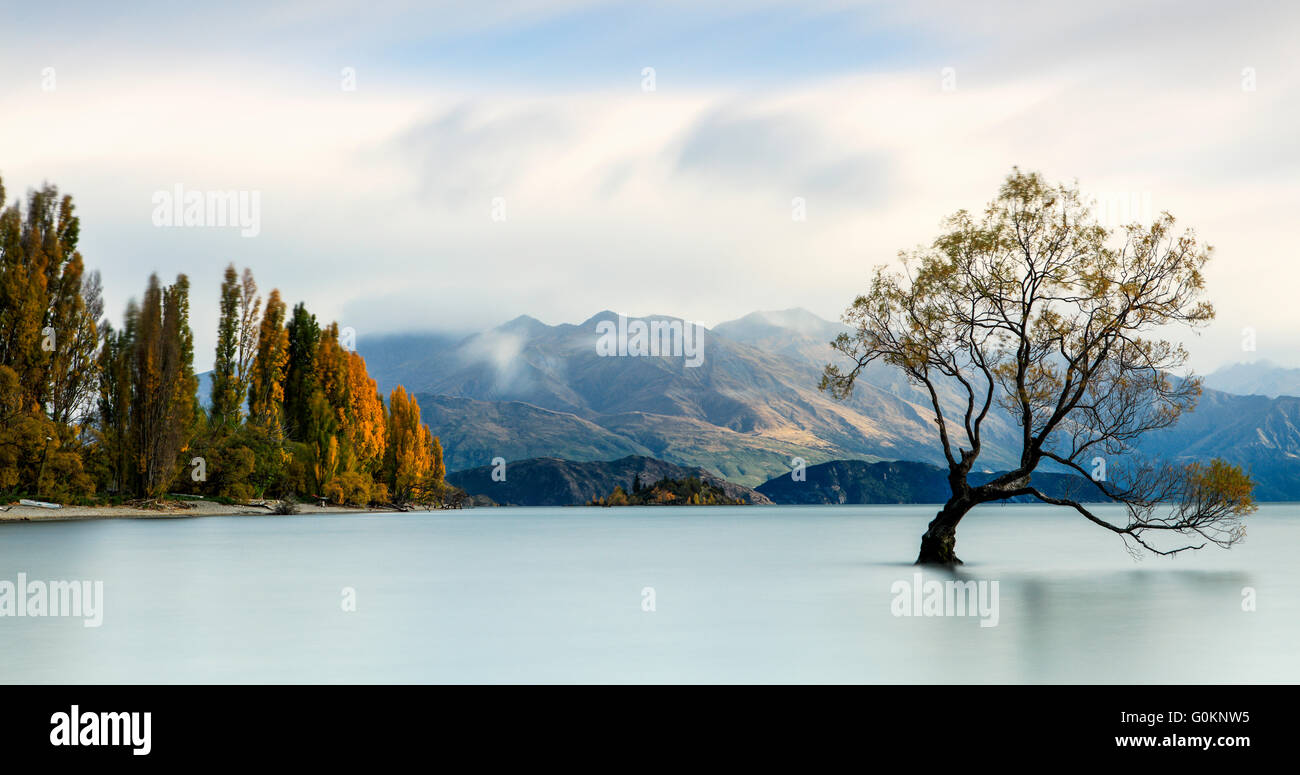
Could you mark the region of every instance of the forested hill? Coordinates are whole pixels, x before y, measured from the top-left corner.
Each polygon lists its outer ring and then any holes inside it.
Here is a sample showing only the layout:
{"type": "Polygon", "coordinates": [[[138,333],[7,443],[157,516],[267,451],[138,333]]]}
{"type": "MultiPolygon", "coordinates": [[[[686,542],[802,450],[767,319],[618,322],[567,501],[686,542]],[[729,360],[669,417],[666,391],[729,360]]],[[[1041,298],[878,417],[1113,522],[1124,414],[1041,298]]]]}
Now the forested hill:
{"type": "Polygon", "coordinates": [[[484,496],[501,505],[538,506],[584,505],[594,500],[609,496],[617,486],[630,493],[638,476],[642,484],[648,486],[665,479],[685,479],[693,477],[718,488],[729,497],[756,505],[771,504],[767,497],[749,488],[725,480],[701,468],[690,468],[643,456],[628,456],[607,462],[578,462],[549,457],[508,462],[498,466],[489,465],[449,474],[446,479],[472,496],[484,496]]]}
{"type": "MultiPolygon", "coordinates": [[[[806,467],[804,481],[794,481],[789,473],[760,485],[757,490],[777,504],[867,504],[944,503],[950,495],[945,469],[924,462],[900,461],[871,463],[858,460],[839,460],[806,467]]],[[[1092,482],[1075,474],[1034,473],[1031,483],[1045,494],[1054,497],[1067,497],[1084,502],[1098,502],[1108,500],[1092,482]]],[[[973,472],[970,477],[972,484],[980,484],[993,478],[998,474],[973,472]]],[[[1025,496],[1010,499],[1015,502],[1033,502],[1033,498],[1025,496]]]]}

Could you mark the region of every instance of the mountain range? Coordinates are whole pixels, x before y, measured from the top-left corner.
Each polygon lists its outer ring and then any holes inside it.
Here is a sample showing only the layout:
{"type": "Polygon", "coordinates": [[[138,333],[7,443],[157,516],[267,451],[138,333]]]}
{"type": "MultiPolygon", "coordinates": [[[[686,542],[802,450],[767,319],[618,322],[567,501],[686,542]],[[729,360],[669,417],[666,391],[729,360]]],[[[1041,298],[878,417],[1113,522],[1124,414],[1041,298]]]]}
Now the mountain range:
{"type": "MultiPolygon", "coordinates": [[[[549,455],[572,460],[607,460],[618,454],[648,455],[683,465],[705,467],[730,480],[753,487],[790,469],[796,457],[810,463],[849,458],[872,460],[936,460],[929,400],[904,380],[880,368],[844,403],[816,390],[821,368],[832,355],[827,343],[841,327],[800,310],[756,314],[703,331],[703,361],[697,368],[687,366],[683,357],[601,357],[595,349],[597,324],[618,319],[614,312],[602,312],[581,324],[549,326],[526,316],[454,343],[433,335],[423,339],[413,335],[362,342],[362,353],[383,392],[400,383],[418,396],[430,426],[442,439],[449,470],[483,465],[496,455],[511,460],[549,455]]],[[[1012,429],[1004,423],[989,432],[989,463],[1011,463],[1012,429]]],[[[672,318],[654,317],[643,320],[671,322],[672,318]]],[[[946,397],[955,408],[956,393],[946,397]]]]}
{"type": "MultiPolygon", "coordinates": [[[[835,460],[943,462],[928,396],[895,370],[874,364],[862,375],[853,396],[841,403],[816,388],[823,365],[837,358],[828,342],[845,327],[800,309],[755,313],[701,331],[703,358],[695,368],[679,356],[605,356],[598,351],[599,327],[616,325],[620,316],[606,310],[579,324],[550,325],[524,315],[487,331],[463,337],[416,333],[362,338],[359,348],[384,394],[399,383],[418,396],[424,419],[442,440],[449,472],[486,466],[497,456],[509,461],[548,457],[577,461],[605,461],[628,456],[651,457],[689,468],[703,468],[735,483],[755,487],[789,472],[798,459],[810,466],[835,460]]],[[[1178,459],[1223,457],[1246,466],[1258,480],[1257,497],[1266,500],[1300,499],[1300,397],[1236,395],[1206,387],[1198,407],[1172,428],[1146,436],[1140,451],[1178,459]]],[[[1008,416],[994,411],[986,421],[979,467],[986,471],[1009,468],[1017,462],[1018,430],[1008,416]]],[[[964,405],[956,389],[944,387],[939,399],[947,412],[964,405]]],[[[634,319],[667,324],[680,321],[663,315],[634,319]]]]}
{"type": "Polygon", "coordinates": [[[1300,396],[1300,368],[1286,368],[1278,366],[1265,359],[1251,362],[1231,364],[1221,367],[1205,376],[1204,382],[1206,386],[1222,392],[1244,395],[1260,395],[1272,398],[1283,396],[1300,396]]]}

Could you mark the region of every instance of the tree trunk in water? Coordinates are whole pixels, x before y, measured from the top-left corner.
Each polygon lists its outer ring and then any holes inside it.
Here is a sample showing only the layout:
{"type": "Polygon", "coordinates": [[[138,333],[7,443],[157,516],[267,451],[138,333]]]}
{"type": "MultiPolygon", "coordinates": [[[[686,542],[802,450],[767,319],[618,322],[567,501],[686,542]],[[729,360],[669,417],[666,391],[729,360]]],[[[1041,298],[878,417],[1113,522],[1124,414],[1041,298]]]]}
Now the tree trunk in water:
{"type": "Polygon", "coordinates": [[[963,562],[955,555],[956,531],[957,525],[971,506],[965,503],[949,501],[930,523],[926,532],[922,537],[919,554],[915,564],[959,565],[963,562]]]}

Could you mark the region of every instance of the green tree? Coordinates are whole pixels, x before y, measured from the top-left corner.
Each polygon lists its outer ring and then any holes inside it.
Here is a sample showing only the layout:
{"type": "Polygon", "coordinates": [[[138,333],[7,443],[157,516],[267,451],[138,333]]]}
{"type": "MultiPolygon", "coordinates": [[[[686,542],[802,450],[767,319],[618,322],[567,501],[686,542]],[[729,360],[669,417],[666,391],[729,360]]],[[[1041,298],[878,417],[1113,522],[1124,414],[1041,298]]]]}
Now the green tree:
{"type": "MultiPolygon", "coordinates": [[[[197,396],[198,380],[193,368],[194,352],[193,332],[189,322],[190,305],[189,300],[189,281],[187,275],[181,274],[165,294],[165,310],[166,314],[164,333],[169,343],[174,341],[175,364],[168,367],[168,373],[175,373],[171,409],[173,421],[178,425],[182,440],[181,451],[185,450],[197,429],[202,415],[197,396]]],[[[170,345],[165,352],[172,353],[173,349],[170,345]]]]}
{"type": "Polygon", "coordinates": [[[261,302],[250,270],[246,268],[241,277],[231,263],[225,270],[221,287],[216,349],[211,386],[211,417],[213,426],[221,430],[238,426],[252,380],[252,370],[257,355],[260,329],[258,317],[261,302]]]}
{"type": "Polygon", "coordinates": [[[289,437],[295,440],[303,440],[311,426],[312,398],[320,387],[317,366],[317,358],[321,332],[315,316],[309,313],[303,303],[295,306],[287,326],[288,348],[288,359],[284,385],[284,404],[285,420],[289,437]]]}
{"type": "Polygon", "coordinates": [[[127,304],[122,330],[115,330],[107,323],[104,328],[103,341],[98,360],[99,374],[97,443],[108,491],[118,493],[135,492],[137,477],[135,463],[135,438],[132,434],[131,415],[134,368],[133,358],[139,319],[139,307],[133,300],[127,304]]]}
{"type": "Polygon", "coordinates": [[[240,287],[238,275],[234,265],[230,264],[226,269],[221,287],[216,347],[211,383],[211,425],[216,429],[229,428],[239,423],[242,397],[238,392],[238,367],[240,327],[240,287]]]}

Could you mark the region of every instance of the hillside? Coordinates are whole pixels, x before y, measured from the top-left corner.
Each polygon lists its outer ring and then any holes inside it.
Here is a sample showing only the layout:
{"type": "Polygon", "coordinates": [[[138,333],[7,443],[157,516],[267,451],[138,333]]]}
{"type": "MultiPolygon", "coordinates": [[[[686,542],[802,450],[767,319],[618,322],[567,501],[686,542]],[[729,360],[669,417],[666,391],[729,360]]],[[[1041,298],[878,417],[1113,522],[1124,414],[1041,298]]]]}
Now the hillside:
{"type": "Polygon", "coordinates": [[[1173,427],[1150,435],[1142,441],[1142,449],[1149,454],[1180,460],[1203,460],[1213,457],[1222,457],[1244,467],[1256,480],[1256,499],[1265,501],[1300,500],[1300,397],[1285,396],[1270,398],[1261,395],[1239,396],[1206,389],[1198,401],[1196,410],[1186,415],[1173,427]]]}
{"type": "MultiPolygon", "coordinates": [[[[829,462],[807,467],[805,481],[793,481],[791,473],[762,484],[756,489],[777,504],[839,504],[944,503],[950,496],[945,469],[925,463],[906,461],[871,463],[855,460],[829,462]]],[[[1035,473],[1030,481],[1047,496],[1069,497],[1082,502],[1108,501],[1092,483],[1081,477],[1067,474],[1035,473]]],[[[995,477],[997,473],[971,473],[972,484],[983,483],[995,477]]],[[[1008,499],[1015,502],[1034,502],[1033,498],[1026,496],[1008,499]]]]}
{"type": "Polygon", "coordinates": [[[629,492],[618,486],[609,496],[592,500],[588,505],[607,507],[630,506],[693,506],[726,505],[748,505],[745,500],[728,495],[720,486],[693,477],[682,479],[662,479],[648,486],[641,486],[638,480],[629,492]]]}
{"type": "Polygon", "coordinates": [[[556,457],[576,461],[601,461],[632,455],[653,455],[652,451],[631,439],[569,413],[553,411],[516,401],[490,402],[458,397],[419,393],[416,397],[420,405],[422,418],[443,441],[445,465],[450,472],[489,464],[496,457],[512,460],[546,457],[556,457]]]}
{"type": "Polygon", "coordinates": [[[643,456],[628,456],[614,461],[569,461],[551,457],[514,461],[505,466],[505,481],[492,481],[493,466],[488,465],[448,474],[447,480],[472,496],[483,495],[502,505],[533,506],[559,506],[582,505],[609,495],[618,487],[630,492],[637,477],[647,486],[664,479],[682,480],[694,477],[718,488],[727,496],[754,505],[771,505],[770,499],[754,490],[722,479],[701,468],[689,468],[643,456]]]}
{"type": "MultiPolygon", "coordinates": [[[[485,463],[492,456],[517,457],[548,455],[574,459],[596,459],[620,452],[650,455],[682,465],[703,467],[742,484],[757,485],[789,469],[794,457],[813,463],[836,459],[938,459],[932,437],[933,415],[918,391],[883,374],[881,387],[866,381],[850,400],[840,404],[816,389],[821,367],[832,356],[826,336],[837,324],[808,325],[797,337],[785,337],[785,347],[771,347],[771,340],[783,338],[772,326],[718,326],[746,342],[704,330],[702,363],[693,369],[680,357],[601,357],[596,352],[597,324],[617,317],[605,311],[578,325],[549,326],[530,318],[519,318],[448,347],[446,340],[431,336],[426,346],[411,336],[401,337],[401,348],[383,340],[367,340],[363,353],[382,388],[400,379],[425,402],[437,395],[469,402],[430,404],[425,417],[444,445],[461,462],[485,463]],[[511,422],[479,424],[477,417],[490,412],[484,404],[528,405],[544,412],[525,412],[517,406],[499,410],[511,422]],[[481,455],[507,445],[484,460],[481,455]]],[[[999,439],[1011,435],[991,430],[986,443],[990,462],[1011,462],[999,439]]]]}

